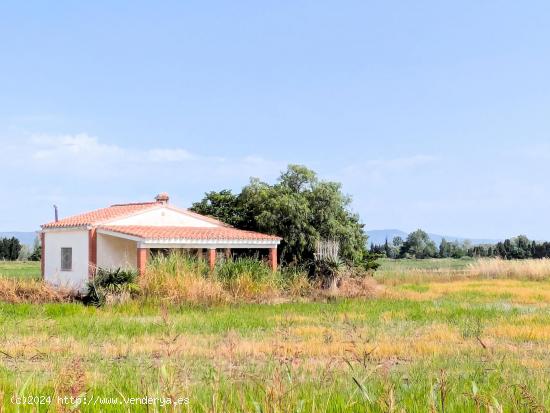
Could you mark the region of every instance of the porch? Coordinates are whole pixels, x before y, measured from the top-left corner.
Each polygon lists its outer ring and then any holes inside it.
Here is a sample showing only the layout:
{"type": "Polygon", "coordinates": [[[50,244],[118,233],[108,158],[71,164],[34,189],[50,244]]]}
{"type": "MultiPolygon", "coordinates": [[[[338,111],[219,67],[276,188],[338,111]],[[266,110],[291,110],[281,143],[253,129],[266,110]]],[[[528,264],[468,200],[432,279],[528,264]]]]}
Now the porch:
{"type": "Polygon", "coordinates": [[[230,227],[207,228],[189,227],[120,226],[101,226],[96,229],[97,257],[96,267],[129,267],[136,268],[140,274],[144,272],[152,250],[163,249],[172,249],[185,250],[207,260],[211,269],[215,268],[217,258],[219,254],[230,258],[234,249],[268,249],[268,262],[270,267],[274,272],[277,268],[277,248],[282,238],[249,231],[238,230],[230,227]]]}

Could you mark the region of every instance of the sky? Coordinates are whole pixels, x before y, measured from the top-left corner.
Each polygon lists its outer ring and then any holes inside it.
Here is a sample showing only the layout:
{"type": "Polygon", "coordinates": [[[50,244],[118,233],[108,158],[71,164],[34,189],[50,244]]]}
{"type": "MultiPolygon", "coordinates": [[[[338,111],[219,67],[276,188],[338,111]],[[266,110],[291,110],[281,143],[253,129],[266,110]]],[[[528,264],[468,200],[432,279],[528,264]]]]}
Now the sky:
{"type": "Polygon", "coordinates": [[[550,3],[546,1],[304,1],[234,1],[219,2],[189,1],[2,2],[0,6],[0,162],[0,231],[32,231],[53,218],[53,203],[62,217],[120,202],[151,200],[157,192],[168,191],[174,204],[187,207],[208,191],[228,188],[238,191],[253,176],[272,183],[289,162],[303,164],[317,171],[321,179],[340,181],[367,229],[398,228],[409,232],[419,227],[435,233],[474,238],[501,238],[523,234],[535,239],[550,239],[549,207],[550,143],[550,3]]]}

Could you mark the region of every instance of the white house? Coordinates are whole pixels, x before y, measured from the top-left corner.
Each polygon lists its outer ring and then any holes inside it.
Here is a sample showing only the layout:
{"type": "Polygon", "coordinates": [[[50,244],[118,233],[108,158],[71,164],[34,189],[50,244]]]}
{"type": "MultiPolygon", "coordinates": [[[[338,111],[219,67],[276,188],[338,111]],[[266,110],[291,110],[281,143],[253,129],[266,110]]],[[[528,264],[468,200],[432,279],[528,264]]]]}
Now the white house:
{"type": "Polygon", "coordinates": [[[96,268],[116,268],[120,267],[133,268],[143,273],[151,249],[162,248],[195,250],[200,257],[206,251],[211,269],[215,264],[217,250],[223,250],[228,255],[231,249],[240,248],[269,249],[269,264],[274,271],[277,267],[277,247],[281,240],[280,237],[236,229],[218,220],[170,205],[167,193],[157,195],[154,202],[123,204],[116,204],[109,207],[61,219],[41,226],[42,259],[41,266],[43,279],[53,285],[79,290],[84,289],[88,281],[93,275],[96,268]]]}

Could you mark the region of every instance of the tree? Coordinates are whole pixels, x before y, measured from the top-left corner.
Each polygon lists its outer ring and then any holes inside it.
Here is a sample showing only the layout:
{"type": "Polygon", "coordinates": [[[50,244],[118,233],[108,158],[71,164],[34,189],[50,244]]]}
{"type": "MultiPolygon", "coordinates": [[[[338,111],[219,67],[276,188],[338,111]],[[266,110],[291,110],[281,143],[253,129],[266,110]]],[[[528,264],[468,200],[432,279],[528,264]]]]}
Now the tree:
{"type": "Polygon", "coordinates": [[[450,250],[449,243],[447,242],[445,238],[442,238],[439,249],[439,257],[442,258],[446,258],[450,257],[450,250]]]}
{"type": "Polygon", "coordinates": [[[238,195],[233,195],[230,191],[210,192],[200,201],[193,204],[191,210],[199,213],[213,216],[238,228],[258,231],[281,236],[283,240],[279,248],[279,253],[283,262],[302,264],[314,261],[315,241],[323,239],[338,240],[342,258],[355,264],[361,264],[368,268],[376,267],[375,260],[366,247],[367,238],[362,224],[358,215],[350,210],[351,197],[343,194],[339,183],[319,180],[314,171],[299,165],[289,165],[286,171],[282,173],[275,184],[271,185],[253,177],[238,195]]]}
{"type": "Polygon", "coordinates": [[[29,260],[31,253],[29,246],[25,244],[23,244],[19,253],[17,260],[20,261],[25,261],[29,260]]]}
{"type": "Polygon", "coordinates": [[[244,217],[242,209],[239,208],[238,201],[239,203],[238,196],[233,194],[231,190],[223,190],[219,192],[213,191],[206,193],[204,198],[200,202],[193,204],[191,210],[200,211],[201,214],[217,218],[227,224],[238,227],[242,225],[244,217]]]}
{"type": "Polygon", "coordinates": [[[42,248],[41,244],[38,239],[39,238],[35,238],[33,245],[33,251],[29,258],[30,261],[39,261],[41,260],[42,252],[42,248]]]}
{"type": "Polygon", "coordinates": [[[14,261],[18,259],[21,248],[22,247],[18,239],[14,237],[10,238],[0,238],[0,260],[14,261]]]}
{"type": "Polygon", "coordinates": [[[384,252],[387,258],[394,258],[395,254],[393,253],[395,252],[393,248],[390,245],[387,238],[385,239],[384,248],[384,252]]]}
{"type": "Polygon", "coordinates": [[[400,236],[395,236],[392,241],[393,246],[397,249],[401,248],[401,245],[402,247],[404,241],[403,240],[400,236]]]}
{"type": "Polygon", "coordinates": [[[437,254],[435,243],[431,240],[426,232],[420,229],[419,229],[409,234],[406,240],[401,247],[400,252],[400,256],[405,257],[426,258],[435,257],[437,254]]]}

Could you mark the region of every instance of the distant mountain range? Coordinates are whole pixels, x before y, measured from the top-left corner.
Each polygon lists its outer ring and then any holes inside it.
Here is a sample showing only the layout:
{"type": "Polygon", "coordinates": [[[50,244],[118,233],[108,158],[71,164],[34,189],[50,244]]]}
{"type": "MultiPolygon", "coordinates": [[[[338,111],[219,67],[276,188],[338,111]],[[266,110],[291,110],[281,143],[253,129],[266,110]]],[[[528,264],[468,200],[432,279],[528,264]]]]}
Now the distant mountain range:
{"type": "MultiPolygon", "coordinates": [[[[383,229],[381,230],[375,230],[367,231],[368,237],[368,245],[375,244],[384,244],[386,239],[391,243],[394,237],[398,236],[405,240],[408,234],[406,232],[396,229],[383,229]]],[[[433,240],[436,245],[440,244],[442,239],[444,238],[448,241],[455,241],[462,242],[468,239],[473,245],[488,244],[494,244],[500,241],[499,239],[478,239],[436,234],[428,233],[429,237],[433,240]]]]}
{"type": "Polygon", "coordinates": [[[27,245],[32,248],[35,238],[37,237],[37,233],[35,232],[0,232],[0,238],[10,238],[14,237],[18,239],[19,240],[21,244],[27,245]]]}

